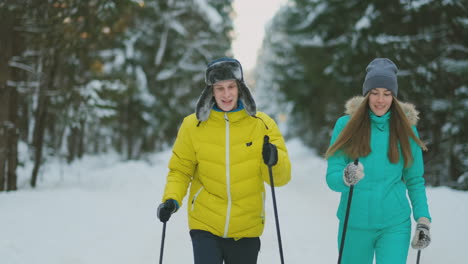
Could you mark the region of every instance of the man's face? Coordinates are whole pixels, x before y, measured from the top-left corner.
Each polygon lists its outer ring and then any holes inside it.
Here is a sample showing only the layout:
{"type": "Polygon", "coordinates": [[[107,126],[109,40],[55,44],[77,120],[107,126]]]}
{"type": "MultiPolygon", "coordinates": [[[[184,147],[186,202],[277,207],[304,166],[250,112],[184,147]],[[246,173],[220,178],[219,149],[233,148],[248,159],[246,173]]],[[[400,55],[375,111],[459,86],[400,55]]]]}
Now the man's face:
{"type": "Polygon", "coordinates": [[[217,82],[213,86],[213,92],[217,106],[222,110],[226,112],[236,109],[238,105],[238,91],[239,91],[237,83],[235,80],[226,80],[217,82]]]}

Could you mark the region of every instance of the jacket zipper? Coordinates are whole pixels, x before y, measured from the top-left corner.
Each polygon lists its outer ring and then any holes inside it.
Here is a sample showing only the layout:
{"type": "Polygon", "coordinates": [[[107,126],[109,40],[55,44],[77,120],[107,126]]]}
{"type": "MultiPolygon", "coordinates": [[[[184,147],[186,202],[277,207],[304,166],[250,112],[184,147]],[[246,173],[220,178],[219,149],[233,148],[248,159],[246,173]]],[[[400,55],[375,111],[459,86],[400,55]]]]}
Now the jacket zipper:
{"type": "Polygon", "coordinates": [[[191,209],[193,212],[194,208],[195,202],[198,196],[203,189],[203,186],[199,188],[199,189],[195,194],[192,199],[191,209]]]}
{"type": "Polygon", "coordinates": [[[226,143],[225,141],[226,149],[226,159],[225,163],[226,169],[226,187],[228,203],[227,205],[226,218],[225,224],[224,233],[223,237],[226,238],[228,234],[229,228],[229,224],[231,209],[232,203],[231,199],[230,184],[230,143],[229,145],[230,139],[230,132],[229,134],[230,128],[229,121],[227,113],[224,113],[225,122],[226,126],[226,143]]]}

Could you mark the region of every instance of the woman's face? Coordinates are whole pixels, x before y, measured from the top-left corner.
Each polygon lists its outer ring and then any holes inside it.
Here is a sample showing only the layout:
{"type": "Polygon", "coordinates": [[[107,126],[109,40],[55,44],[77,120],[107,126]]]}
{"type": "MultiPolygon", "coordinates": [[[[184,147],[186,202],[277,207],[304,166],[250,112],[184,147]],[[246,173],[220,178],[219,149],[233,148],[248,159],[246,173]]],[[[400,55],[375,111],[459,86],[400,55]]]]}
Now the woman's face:
{"type": "Polygon", "coordinates": [[[233,110],[237,108],[238,96],[238,88],[236,80],[227,80],[223,81],[216,82],[213,86],[213,92],[217,106],[222,110],[226,112],[233,110]]]}
{"type": "Polygon", "coordinates": [[[393,100],[393,97],[391,91],[385,88],[373,88],[369,93],[369,106],[372,112],[377,116],[381,116],[388,112],[393,100]]]}

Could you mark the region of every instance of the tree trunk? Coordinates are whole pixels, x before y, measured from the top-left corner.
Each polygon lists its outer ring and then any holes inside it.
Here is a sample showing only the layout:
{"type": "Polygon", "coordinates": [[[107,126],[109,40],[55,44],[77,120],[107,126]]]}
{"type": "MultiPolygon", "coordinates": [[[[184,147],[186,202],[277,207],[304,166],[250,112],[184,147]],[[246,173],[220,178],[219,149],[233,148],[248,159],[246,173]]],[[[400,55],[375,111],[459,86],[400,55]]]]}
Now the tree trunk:
{"type": "Polygon", "coordinates": [[[56,62],[55,53],[51,52],[50,56],[51,58],[50,60],[46,59],[45,68],[50,70],[45,75],[45,81],[40,84],[37,109],[35,115],[35,123],[33,135],[34,159],[34,165],[33,169],[30,183],[31,187],[35,187],[37,183],[37,179],[39,171],[42,161],[42,151],[44,143],[44,137],[48,113],[48,105],[49,101],[48,96],[48,92],[52,86],[55,75],[56,66],[56,62]]]}
{"type": "Polygon", "coordinates": [[[48,101],[46,92],[47,90],[47,85],[41,85],[40,89],[39,94],[38,104],[36,112],[36,117],[33,135],[34,160],[34,165],[33,169],[30,183],[31,187],[35,187],[37,183],[37,179],[39,171],[40,166],[42,161],[42,152],[44,140],[44,136],[47,116],[47,111],[48,101]]]}
{"type": "Polygon", "coordinates": [[[10,120],[13,126],[9,129],[8,138],[8,149],[9,149],[7,158],[8,162],[7,164],[8,168],[7,175],[8,175],[7,180],[7,191],[17,190],[17,175],[16,171],[18,162],[18,143],[19,137],[18,118],[17,114],[18,104],[18,93],[16,88],[11,88],[10,101],[10,120]]]}
{"type": "MultiPolygon", "coordinates": [[[[8,147],[7,132],[7,120],[9,105],[8,103],[9,95],[7,91],[4,67],[0,67],[0,191],[4,191],[6,182],[6,168],[8,147]]],[[[0,61],[0,65],[4,65],[3,58],[0,61]]]]}
{"type": "Polygon", "coordinates": [[[81,120],[80,121],[79,139],[78,144],[78,150],[77,155],[80,160],[84,155],[85,151],[85,126],[86,122],[83,119],[81,120]]]}
{"type": "Polygon", "coordinates": [[[19,63],[17,58],[21,58],[24,43],[20,32],[13,30],[16,24],[15,19],[16,12],[12,11],[8,12],[3,10],[0,14],[2,21],[0,25],[0,36],[8,36],[0,39],[0,73],[0,191],[7,190],[9,191],[17,189],[17,176],[16,171],[18,160],[18,138],[19,133],[18,122],[18,97],[17,84],[19,79],[20,71],[18,68],[19,63]]]}
{"type": "Polygon", "coordinates": [[[76,158],[77,154],[77,145],[79,130],[77,127],[74,126],[70,128],[70,133],[67,138],[67,145],[68,149],[67,162],[70,163],[76,158]]]}

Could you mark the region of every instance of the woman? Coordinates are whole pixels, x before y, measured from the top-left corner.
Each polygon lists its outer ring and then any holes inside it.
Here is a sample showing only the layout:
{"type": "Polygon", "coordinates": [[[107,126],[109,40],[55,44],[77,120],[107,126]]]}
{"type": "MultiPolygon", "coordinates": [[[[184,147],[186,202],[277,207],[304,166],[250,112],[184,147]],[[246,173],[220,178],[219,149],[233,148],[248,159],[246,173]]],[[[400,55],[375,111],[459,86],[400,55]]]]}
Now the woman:
{"type": "Polygon", "coordinates": [[[423,175],[424,173],[422,150],[426,150],[425,144],[420,140],[415,126],[418,119],[418,114],[413,105],[398,101],[397,67],[391,60],[384,58],[377,58],[368,65],[362,92],[364,97],[354,97],[346,103],[346,115],[338,119],[334,128],[329,148],[325,155],[328,161],[327,176],[327,183],[330,189],[342,193],[337,215],[340,221],[338,241],[340,247],[350,187],[354,186],[342,259],[342,263],[358,264],[373,264],[374,254],[377,264],[405,264],[407,259],[411,230],[411,210],[406,194],[408,192],[413,211],[413,217],[417,222],[416,232],[411,244],[413,248],[420,249],[427,247],[430,241],[429,231],[431,219],[428,207],[423,175]]]}
{"type": "Polygon", "coordinates": [[[196,264],[245,264],[255,264],[260,250],[260,236],[263,232],[265,221],[265,193],[264,182],[269,183],[269,172],[266,164],[272,165],[275,186],[285,185],[291,178],[291,167],[284,140],[274,120],[264,113],[256,111],[255,103],[248,88],[244,82],[241,64],[236,59],[222,58],[209,63],[205,73],[206,86],[198,100],[196,112],[185,118],[180,128],[173,150],[173,155],[169,163],[169,171],[162,204],[158,207],[158,217],[163,222],[169,221],[170,215],[179,209],[190,185],[190,193],[188,201],[189,228],[193,246],[194,260],[196,264]],[[269,136],[270,142],[264,142],[265,136],[269,136]]]}

